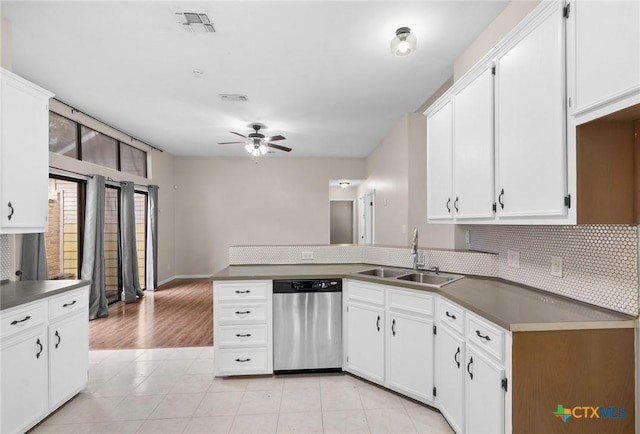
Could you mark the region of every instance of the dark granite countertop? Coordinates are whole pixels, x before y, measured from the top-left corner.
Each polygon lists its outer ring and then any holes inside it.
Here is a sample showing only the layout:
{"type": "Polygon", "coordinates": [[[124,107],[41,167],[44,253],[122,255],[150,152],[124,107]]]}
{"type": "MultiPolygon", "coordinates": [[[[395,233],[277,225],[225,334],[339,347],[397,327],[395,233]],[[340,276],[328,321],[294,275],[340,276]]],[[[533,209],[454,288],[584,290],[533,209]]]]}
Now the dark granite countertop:
{"type": "Polygon", "coordinates": [[[378,284],[422,290],[438,294],[456,303],[470,311],[510,331],[533,331],[575,329],[628,328],[637,326],[638,318],[577,301],[506,280],[495,278],[468,276],[444,286],[439,289],[412,282],[354,274],[355,272],[380,266],[357,263],[355,264],[310,264],[288,265],[241,265],[228,267],[213,275],[213,280],[256,280],[293,279],[333,277],[360,280],[378,284]]]}
{"type": "Polygon", "coordinates": [[[2,283],[0,286],[0,311],[56,295],[91,284],[91,280],[48,280],[46,281],[27,281],[2,283]]]}

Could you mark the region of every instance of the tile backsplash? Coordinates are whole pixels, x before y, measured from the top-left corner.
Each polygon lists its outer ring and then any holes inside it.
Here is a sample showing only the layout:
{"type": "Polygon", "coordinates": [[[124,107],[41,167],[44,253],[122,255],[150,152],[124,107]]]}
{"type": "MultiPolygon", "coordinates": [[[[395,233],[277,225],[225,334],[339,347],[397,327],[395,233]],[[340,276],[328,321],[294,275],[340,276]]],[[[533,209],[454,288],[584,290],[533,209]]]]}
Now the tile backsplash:
{"type": "Polygon", "coordinates": [[[466,226],[470,233],[470,246],[472,250],[496,253],[498,257],[497,266],[497,277],[528,285],[585,302],[632,315],[638,315],[639,306],[638,273],[638,226],[624,225],[535,226],[502,226],[466,226]],[[551,256],[562,257],[563,277],[551,276],[551,256]],[[507,265],[507,250],[519,251],[519,269],[507,265]]]}
{"type": "Polygon", "coordinates": [[[9,240],[10,235],[4,234],[0,234],[0,280],[5,280],[10,278],[12,266],[13,258],[13,253],[11,247],[10,238],[9,240]]]}

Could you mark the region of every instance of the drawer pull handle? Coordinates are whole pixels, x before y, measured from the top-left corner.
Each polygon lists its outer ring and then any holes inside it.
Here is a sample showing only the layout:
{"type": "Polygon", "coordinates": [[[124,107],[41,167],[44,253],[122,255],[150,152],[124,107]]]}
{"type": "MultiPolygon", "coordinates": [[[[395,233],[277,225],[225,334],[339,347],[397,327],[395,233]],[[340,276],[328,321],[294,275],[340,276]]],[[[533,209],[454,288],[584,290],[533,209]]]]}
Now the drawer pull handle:
{"type": "Polygon", "coordinates": [[[476,333],[479,338],[484,339],[487,341],[489,341],[492,339],[487,335],[488,336],[483,336],[478,329],[477,331],[476,329],[476,333]]]}
{"type": "Polygon", "coordinates": [[[250,357],[245,359],[235,359],[236,363],[237,362],[243,363],[251,361],[250,357]]]}
{"type": "Polygon", "coordinates": [[[12,202],[8,202],[8,208],[10,209],[10,213],[9,213],[8,218],[9,222],[11,220],[14,213],[14,209],[11,203],[12,202]]]}
{"type": "Polygon", "coordinates": [[[234,312],[238,315],[242,315],[249,314],[252,312],[247,310],[248,311],[238,311],[234,312]]]}
{"type": "Polygon", "coordinates": [[[376,326],[377,328],[378,333],[380,330],[380,315],[378,315],[377,318],[376,326]]]}
{"type": "Polygon", "coordinates": [[[395,319],[393,319],[392,322],[392,333],[394,337],[396,335],[395,326],[395,319]]]}
{"type": "Polygon", "coordinates": [[[31,317],[29,316],[27,316],[21,320],[15,320],[10,323],[11,325],[15,325],[19,323],[24,322],[30,319],[31,317]]]}
{"type": "Polygon", "coordinates": [[[236,337],[243,338],[247,337],[251,337],[251,334],[236,334],[236,337]]]}
{"type": "Polygon", "coordinates": [[[64,303],[62,307],[65,308],[73,305],[76,304],[76,300],[74,300],[70,303],[64,303]]]}
{"type": "Polygon", "coordinates": [[[250,290],[246,290],[240,291],[241,290],[236,290],[235,293],[238,294],[247,294],[251,292],[250,290]]]}
{"type": "Polygon", "coordinates": [[[454,356],[454,361],[456,362],[457,366],[457,368],[460,368],[460,363],[459,358],[461,351],[460,346],[459,348],[458,346],[457,351],[454,356]]]}
{"type": "Polygon", "coordinates": [[[471,381],[473,378],[473,372],[471,371],[471,367],[473,363],[473,357],[471,357],[469,362],[467,366],[467,370],[470,376],[471,381]]]}
{"type": "Polygon", "coordinates": [[[56,344],[55,343],[55,348],[56,350],[61,342],[61,338],[58,331],[55,332],[55,338],[56,336],[58,340],[56,344]]]}
{"type": "Polygon", "coordinates": [[[43,349],[43,345],[41,343],[39,338],[38,338],[36,343],[39,347],[39,350],[36,355],[36,358],[39,359],[39,358],[42,353],[43,349]]]}
{"type": "Polygon", "coordinates": [[[446,316],[453,319],[454,320],[456,320],[456,316],[453,314],[452,314],[448,311],[446,311],[446,316]]]}

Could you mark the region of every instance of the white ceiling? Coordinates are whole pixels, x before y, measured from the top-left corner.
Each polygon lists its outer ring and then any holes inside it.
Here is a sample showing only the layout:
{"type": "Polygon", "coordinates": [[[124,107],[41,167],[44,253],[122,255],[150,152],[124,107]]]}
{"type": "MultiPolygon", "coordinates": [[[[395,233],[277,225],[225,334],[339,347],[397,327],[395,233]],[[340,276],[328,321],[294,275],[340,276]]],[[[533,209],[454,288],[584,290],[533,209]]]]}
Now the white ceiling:
{"type": "Polygon", "coordinates": [[[237,139],[229,130],[248,135],[250,122],[266,123],[265,135],[282,134],[288,139],[279,143],[293,148],[290,156],[366,157],[405,113],[416,111],[452,73],[452,63],[506,5],[508,1],[280,1],[235,1],[195,2],[173,1],[70,1],[1,1],[1,15],[12,22],[13,71],[55,93],[62,100],[172,154],[196,156],[246,156],[242,146],[216,144],[237,139]],[[206,12],[215,24],[215,34],[191,34],[176,23],[175,10],[206,12]],[[391,56],[388,46],[398,27],[409,26],[418,39],[418,50],[408,58],[391,56]],[[222,102],[218,95],[224,93],[248,94],[249,102],[222,102]],[[199,79],[193,75],[194,68],[205,72],[199,79]]]}

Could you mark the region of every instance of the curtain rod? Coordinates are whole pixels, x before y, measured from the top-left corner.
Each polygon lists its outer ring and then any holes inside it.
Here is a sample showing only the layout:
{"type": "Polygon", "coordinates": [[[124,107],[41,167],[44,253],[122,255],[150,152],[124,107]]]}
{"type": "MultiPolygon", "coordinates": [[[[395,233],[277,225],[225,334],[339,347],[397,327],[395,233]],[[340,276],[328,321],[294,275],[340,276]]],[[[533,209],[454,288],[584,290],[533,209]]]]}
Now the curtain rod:
{"type": "Polygon", "coordinates": [[[59,98],[54,97],[55,100],[69,107],[72,113],[77,112],[82,114],[120,132],[130,137],[132,141],[137,141],[146,145],[155,150],[160,152],[164,152],[163,150],[155,146],[149,144],[143,141],[137,139],[132,135],[125,131],[95,116],[85,112],[79,109],[59,98]]]}
{"type": "MultiPolygon", "coordinates": [[[[66,169],[58,168],[53,166],[49,166],[50,169],[53,169],[57,171],[64,172],[61,174],[71,174],[80,176],[81,178],[86,179],[93,178],[93,175],[88,175],[66,169]]],[[[130,181],[117,181],[109,177],[105,177],[105,180],[113,183],[126,182],[132,182],[130,181]]],[[[134,186],[148,188],[149,186],[154,184],[146,184],[148,185],[134,183],[134,186]]],[[[158,187],[159,190],[159,186],[155,186],[158,187]]]]}

